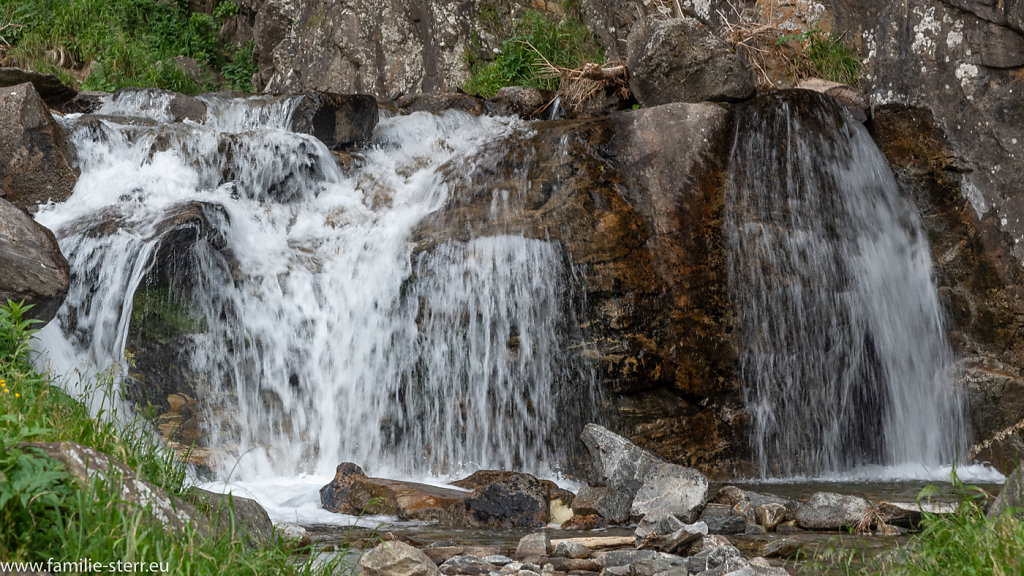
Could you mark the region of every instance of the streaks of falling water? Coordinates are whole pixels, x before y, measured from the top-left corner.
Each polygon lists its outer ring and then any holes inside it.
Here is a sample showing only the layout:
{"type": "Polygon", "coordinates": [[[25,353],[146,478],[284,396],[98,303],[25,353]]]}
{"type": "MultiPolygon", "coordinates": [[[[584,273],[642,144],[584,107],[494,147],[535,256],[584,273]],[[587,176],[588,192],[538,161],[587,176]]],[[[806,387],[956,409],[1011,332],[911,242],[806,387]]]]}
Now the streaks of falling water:
{"type": "Polygon", "coordinates": [[[952,354],[945,339],[943,313],[933,279],[928,242],[912,202],[901,196],[885,160],[862,126],[821,95],[771,94],[740,110],[729,176],[726,225],[730,292],[738,313],[742,340],[741,369],[746,404],[753,420],[752,443],[761,476],[830,475],[867,465],[919,465],[923,468],[953,463],[965,444],[962,399],[954,386],[952,354]]]}
{"type": "Polygon", "coordinates": [[[383,118],[357,166],[343,174],[320,141],[284,130],[293,103],[278,99],[227,100],[206,97],[210,118],[205,125],[169,123],[156,99],[139,96],[105,104],[104,113],[147,116],[160,122],[155,126],[131,126],[86,116],[66,120],[79,154],[82,175],[71,199],[40,211],[39,220],[55,231],[74,271],[72,288],[61,314],[41,335],[49,363],[59,371],[108,366],[124,357],[134,292],[154,270],[176,216],[190,206],[200,206],[218,241],[202,236],[188,247],[191,265],[176,304],[202,316],[204,329],[189,337],[187,354],[197,394],[204,398],[210,444],[234,449],[219,473],[239,478],[307,472],[328,474],[340,460],[358,461],[372,470],[404,474],[449,473],[480,467],[514,468],[543,473],[558,466],[559,452],[549,444],[566,424],[566,407],[581,402],[565,392],[585,378],[568,352],[574,332],[568,328],[569,271],[561,248],[545,241],[505,235],[442,245],[430,252],[415,255],[408,236],[421,219],[444,204],[448,192],[444,174],[469,170],[481,145],[524,129],[519,121],[472,117],[456,112],[383,118]]]}

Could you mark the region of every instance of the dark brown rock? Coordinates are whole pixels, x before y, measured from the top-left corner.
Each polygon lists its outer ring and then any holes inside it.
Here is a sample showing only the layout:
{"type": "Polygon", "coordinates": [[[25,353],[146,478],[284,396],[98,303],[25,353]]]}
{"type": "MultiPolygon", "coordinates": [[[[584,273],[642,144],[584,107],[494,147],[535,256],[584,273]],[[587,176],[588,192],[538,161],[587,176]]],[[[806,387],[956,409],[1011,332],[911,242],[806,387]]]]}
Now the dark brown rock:
{"type": "Polygon", "coordinates": [[[358,480],[366,479],[367,477],[363,471],[358,465],[346,462],[338,465],[335,478],[331,482],[320,489],[320,497],[323,508],[331,512],[355,515],[360,515],[363,511],[355,508],[350,502],[350,495],[358,480]]]}
{"type": "Polygon", "coordinates": [[[484,102],[482,98],[459,92],[432,92],[424,94],[405,95],[396,100],[395,104],[397,108],[407,113],[423,111],[430,112],[443,112],[449,110],[458,110],[476,116],[482,115],[484,108],[484,102]]]}
{"type": "Polygon", "coordinates": [[[24,83],[0,89],[0,188],[5,194],[6,200],[23,210],[31,211],[39,204],[49,201],[60,202],[65,200],[72,192],[77,180],[77,173],[73,166],[74,153],[67,141],[64,130],[55,122],[32,84],[24,83]]]}
{"type": "Polygon", "coordinates": [[[499,89],[495,96],[486,100],[484,109],[488,114],[496,116],[508,116],[512,115],[519,116],[525,119],[536,119],[542,117],[553,97],[547,96],[536,88],[513,86],[507,86],[499,89]]]}
{"type": "MultiPolygon", "coordinates": [[[[584,514],[579,510],[578,513],[568,520],[562,523],[561,528],[568,530],[593,530],[606,527],[608,526],[608,521],[597,513],[584,514]]],[[[573,512],[577,512],[575,508],[573,512]]]]}
{"type": "Polygon", "coordinates": [[[62,83],[58,77],[52,74],[44,74],[34,71],[8,67],[0,67],[0,88],[13,86],[27,82],[32,84],[39,95],[48,107],[60,110],[64,110],[77,95],[76,91],[62,83]]]}
{"type": "Polygon", "coordinates": [[[519,528],[542,527],[548,523],[549,515],[549,488],[532,475],[521,473],[498,471],[478,471],[469,477],[451,484],[474,491],[465,502],[470,523],[475,526],[493,528],[519,528]]]}
{"type": "Polygon", "coordinates": [[[366,478],[353,475],[354,481],[348,493],[348,499],[351,509],[359,510],[369,514],[383,514],[396,516],[401,520],[419,520],[436,522],[448,526],[465,526],[468,522],[466,506],[467,493],[460,491],[423,484],[379,478],[366,478]]]}
{"type": "Polygon", "coordinates": [[[28,317],[47,322],[53,318],[62,304],[69,288],[70,272],[68,263],[64,257],[53,233],[33,220],[30,216],[0,197],[0,269],[3,273],[0,277],[0,302],[5,304],[9,300],[34,306],[27,313],[28,317]]]}
{"type": "Polygon", "coordinates": [[[365,140],[371,136],[379,118],[377,103],[373,96],[357,94],[348,95],[318,92],[303,95],[291,117],[291,129],[296,132],[310,134],[323,142],[328,148],[337,149],[353,143],[365,140]]]}

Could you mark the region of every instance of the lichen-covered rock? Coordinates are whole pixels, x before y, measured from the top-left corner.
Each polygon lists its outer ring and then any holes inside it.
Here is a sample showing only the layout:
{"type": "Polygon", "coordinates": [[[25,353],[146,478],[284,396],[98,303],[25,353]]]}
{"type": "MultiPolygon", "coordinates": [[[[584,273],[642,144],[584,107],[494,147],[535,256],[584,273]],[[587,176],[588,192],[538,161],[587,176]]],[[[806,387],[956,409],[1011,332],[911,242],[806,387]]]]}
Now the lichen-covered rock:
{"type": "Polygon", "coordinates": [[[547,556],[551,549],[551,543],[550,538],[547,532],[539,532],[524,536],[520,539],[515,552],[515,558],[522,560],[529,558],[537,558],[547,556]]]}
{"type": "Polygon", "coordinates": [[[697,20],[685,18],[649,18],[640,26],[633,27],[628,39],[628,58],[630,87],[637,100],[644,106],[654,106],[674,102],[737,101],[751,97],[755,93],[752,77],[740,58],[716,33],[697,20]]]}
{"type": "Polygon", "coordinates": [[[611,487],[598,487],[584,486],[579,490],[574,503],[573,511],[585,517],[596,515],[613,523],[623,523],[629,520],[632,500],[631,495],[611,487]]]}
{"type": "Polygon", "coordinates": [[[816,492],[796,510],[796,524],[802,528],[813,530],[834,530],[851,528],[861,522],[872,510],[871,503],[860,497],[834,493],[816,492]]]}
{"type": "Polygon", "coordinates": [[[77,181],[77,173],[73,166],[75,156],[63,129],[53,118],[32,84],[28,82],[0,89],[0,191],[7,201],[24,210],[31,211],[39,204],[49,201],[61,202],[70,196],[77,181]]]}
{"type": "Polygon", "coordinates": [[[359,561],[360,574],[364,576],[440,576],[441,572],[431,559],[423,552],[405,543],[398,541],[387,541],[380,544],[368,552],[364,553],[359,561]]]}
{"type": "Polygon", "coordinates": [[[36,222],[26,213],[0,197],[0,269],[3,273],[0,277],[0,303],[5,303],[9,300],[33,305],[26,315],[46,323],[54,317],[64,300],[69,287],[70,275],[69,267],[52,232],[36,222]]]}
{"type": "Polygon", "coordinates": [[[707,500],[708,482],[707,478],[696,470],[669,463],[665,463],[657,466],[652,473],[648,474],[635,496],[631,508],[631,516],[641,516],[652,513],[670,514],[687,523],[695,522],[707,500]]]}
{"type": "Polygon", "coordinates": [[[37,450],[46,456],[62,463],[69,474],[79,482],[88,483],[97,478],[106,479],[117,477],[124,487],[115,504],[133,513],[144,508],[169,531],[183,533],[192,528],[202,535],[210,535],[209,527],[195,506],[169,495],[161,488],[141,479],[126,465],[106,454],[89,447],[72,442],[31,442],[20,445],[26,449],[37,450]]]}
{"type": "Polygon", "coordinates": [[[484,0],[447,0],[432,2],[412,2],[393,0],[316,0],[308,2],[289,0],[247,0],[256,14],[253,26],[254,54],[259,69],[254,81],[258,90],[273,93],[295,93],[319,90],[340,93],[368,93],[386,101],[404,95],[456,89],[464,82],[468,72],[465,52],[471,41],[491,46],[487,35],[475,34],[481,28],[477,13],[486,8],[484,0]]]}

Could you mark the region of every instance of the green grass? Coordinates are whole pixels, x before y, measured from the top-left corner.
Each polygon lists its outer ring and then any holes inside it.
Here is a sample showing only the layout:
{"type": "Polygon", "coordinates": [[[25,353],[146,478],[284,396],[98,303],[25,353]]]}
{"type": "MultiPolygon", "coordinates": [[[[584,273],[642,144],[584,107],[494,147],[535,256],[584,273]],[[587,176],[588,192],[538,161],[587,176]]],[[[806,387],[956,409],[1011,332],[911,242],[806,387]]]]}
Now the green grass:
{"type": "Polygon", "coordinates": [[[816,28],[812,28],[799,34],[779,36],[776,45],[795,40],[802,48],[804,57],[813,75],[828,80],[855,87],[859,79],[861,64],[855,52],[845,41],[843,35],[833,31],[827,33],[816,28]]]}
{"type": "Polygon", "coordinates": [[[255,70],[251,46],[236,48],[220,42],[217,35],[222,22],[237,13],[239,7],[232,2],[220,2],[212,14],[190,12],[186,2],[161,2],[157,0],[6,0],[9,19],[22,27],[5,36],[11,44],[5,56],[9,64],[56,74],[69,84],[77,85],[72,72],[88,69],[89,73],[80,88],[111,91],[125,87],[156,87],[194,94],[223,87],[212,78],[197,80],[186,75],[171,59],[180,56],[192,58],[212,71],[223,73],[227,85],[239,90],[251,90],[251,75],[255,70]]]}
{"type": "Polygon", "coordinates": [[[140,328],[143,340],[154,342],[165,343],[179,336],[206,331],[205,318],[191,303],[180,297],[173,294],[170,289],[164,286],[154,286],[146,287],[140,286],[134,294],[131,325],[140,328]]]}
{"type": "MultiPolygon", "coordinates": [[[[264,549],[249,548],[240,535],[205,535],[193,528],[181,533],[167,533],[146,507],[126,504],[121,498],[123,480],[114,474],[84,483],[70,476],[58,463],[21,444],[27,441],[72,441],[95,448],[124,463],[143,479],[176,495],[181,493],[185,478],[184,465],[154,440],[150,429],[143,423],[116,424],[111,402],[93,419],[84,405],[53,385],[48,375],[39,372],[29,363],[33,321],[24,318],[25,307],[10,303],[0,310],[0,505],[0,561],[46,561],[50,558],[69,561],[87,558],[97,562],[165,562],[173,574],[308,574],[316,572],[311,557],[299,558],[291,555],[283,543],[272,543],[264,549]]],[[[112,377],[94,386],[90,393],[109,399],[114,392],[112,377]]],[[[322,570],[333,570],[337,567],[329,561],[322,570]]]]}
{"type": "Polygon", "coordinates": [[[542,61],[538,53],[554,66],[573,69],[587,62],[604,63],[604,51],[598,40],[586,25],[574,18],[567,16],[559,19],[534,10],[529,10],[512,25],[512,36],[503,41],[501,53],[492,60],[486,61],[476,56],[476,50],[467,50],[467,57],[470,68],[470,77],[462,87],[465,92],[491,98],[503,86],[525,86],[548,90],[557,90],[559,82],[558,78],[544,77],[542,61]]]}
{"type": "Polygon", "coordinates": [[[1024,520],[1020,515],[1022,510],[1010,510],[994,518],[987,518],[984,511],[985,496],[979,489],[962,486],[958,510],[955,514],[943,515],[925,514],[921,533],[913,538],[908,546],[894,557],[894,561],[885,567],[885,573],[895,576],[919,576],[945,574],[964,576],[1007,576],[1024,574],[1024,520]]]}

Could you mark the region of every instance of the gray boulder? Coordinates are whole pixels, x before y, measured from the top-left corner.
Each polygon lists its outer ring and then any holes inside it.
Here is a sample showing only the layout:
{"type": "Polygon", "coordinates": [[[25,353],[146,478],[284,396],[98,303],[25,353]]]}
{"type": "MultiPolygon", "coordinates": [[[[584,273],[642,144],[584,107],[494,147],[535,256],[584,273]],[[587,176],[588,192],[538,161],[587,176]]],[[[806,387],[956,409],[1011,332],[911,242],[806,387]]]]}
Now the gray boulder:
{"type": "Polygon", "coordinates": [[[668,535],[661,546],[661,550],[670,554],[682,554],[694,542],[699,540],[703,537],[708,535],[709,529],[707,525],[703,522],[696,522],[696,523],[685,525],[678,530],[668,535]]]}
{"type": "Polygon", "coordinates": [[[669,19],[651,18],[632,30],[627,41],[628,63],[630,74],[630,87],[639,103],[649,107],[672,102],[739,101],[753,96],[755,92],[752,76],[736,53],[731,51],[729,45],[698,20],[686,17],[669,19]]]}
{"type": "Polygon", "coordinates": [[[704,475],[693,469],[669,463],[659,464],[647,477],[634,498],[631,508],[631,515],[641,516],[655,512],[674,515],[685,523],[692,523],[697,519],[707,500],[708,480],[704,475]]]}
{"type": "Polygon", "coordinates": [[[73,165],[74,152],[68,143],[63,128],[56,123],[31,82],[0,89],[0,192],[9,202],[26,211],[34,209],[36,205],[51,200],[58,202],[65,200],[72,192],[78,177],[73,165]]]}
{"type": "Polygon", "coordinates": [[[311,135],[322,141],[329,149],[338,149],[350,144],[367,139],[371,136],[379,118],[378,105],[373,96],[362,94],[350,94],[346,95],[321,92],[316,92],[303,95],[292,114],[290,127],[292,131],[311,135]]]}
{"type": "Polygon", "coordinates": [[[700,516],[700,520],[706,524],[710,532],[714,534],[736,534],[744,532],[746,529],[747,522],[744,517],[736,513],[735,508],[726,504],[708,504],[703,510],[700,516]]]}
{"type": "Polygon", "coordinates": [[[853,527],[863,520],[872,510],[872,505],[865,499],[860,497],[833,493],[817,492],[812,495],[807,502],[801,505],[796,512],[796,522],[801,528],[815,530],[835,530],[853,527]]]}
{"type": "Polygon", "coordinates": [[[440,576],[441,572],[431,559],[423,552],[414,547],[399,541],[388,541],[380,544],[362,556],[359,561],[360,573],[364,576],[440,576]]]}
{"type": "Polygon", "coordinates": [[[522,560],[529,558],[536,558],[548,555],[551,548],[550,536],[545,532],[539,532],[537,533],[529,534],[521,538],[515,552],[515,558],[522,560]]]}
{"type": "Polygon", "coordinates": [[[1008,476],[1003,488],[999,495],[989,508],[988,515],[990,518],[995,517],[1005,512],[1010,509],[1016,509],[1017,514],[1024,514],[1024,464],[1021,464],[1013,473],[1008,476]]]}
{"type": "Polygon", "coordinates": [[[215,493],[192,486],[182,494],[183,498],[194,505],[202,514],[206,516],[213,531],[218,534],[228,534],[234,539],[243,539],[250,547],[259,548],[271,542],[276,531],[265,509],[255,500],[229,494],[215,493]]]}
{"type": "Polygon", "coordinates": [[[556,544],[551,554],[554,557],[576,559],[584,559],[589,557],[590,551],[588,547],[580,542],[568,541],[563,541],[556,544]]]}
{"type": "Polygon", "coordinates": [[[29,215],[0,197],[0,271],[0,305],[9,300],[34,305],[27,315],[45,322],[53,318],[64,301],[69,287],[70,273],[68,263],[62,254],[53,233],[33,220],[29,215]]]}
{"type": "Polygon", "coordinates": [[[632,499],[631,495],[609,487],[598,487],[584,486],[579,491],[574,501],[573,509],[576,514],[587,516],[586,515],[596,514],[613,523],[622,523],[629,520],[632,499]]]}
{"type": "Polygon", "coordinates": [[[720,546],[708,549],[690,557],[687,562],[687,568],[692,573],[697,573],[716,568],[726,563],[731,559],[742,559],[740,551],[735,547],[730,545],[728,546],[720,546]]]}

